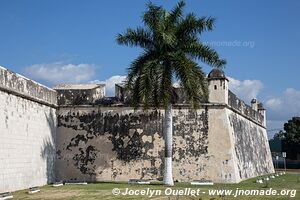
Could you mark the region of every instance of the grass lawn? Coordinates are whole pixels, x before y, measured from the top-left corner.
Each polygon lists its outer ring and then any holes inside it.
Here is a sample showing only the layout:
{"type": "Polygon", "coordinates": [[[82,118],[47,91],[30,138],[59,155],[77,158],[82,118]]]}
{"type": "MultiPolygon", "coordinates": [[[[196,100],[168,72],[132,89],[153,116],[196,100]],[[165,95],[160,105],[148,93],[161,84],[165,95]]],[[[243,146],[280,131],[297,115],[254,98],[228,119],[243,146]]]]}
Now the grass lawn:
{"type": "Polygon", "coordinates": [[[279,195],[263,196],[240,196],[236,197],[228,196],[222,199],[270,199],[291,199],[300,200],[300,174],[285,174],[269,181],[267,188],[265,183],[259,184],[255,182],[255,178],[244,181],[238,184],[216,184],[213,186],[192,186],[188,183],[178,183],[173,187],[169,188],[159,184],[145,185],[129,185],[126,183],[93,183],[86,185],[67,185],[60,187],[53,187],[49,185],[41,187],[41,192],[33,194],[28,194],[26,190],[18,191],[13,193],[14,199],[31,199],[50,200],[54,199],[69,200],[93,200],[97,199],[101,200],[108,199],[136,199],[140,200],[145,199],[164,199],[168,200],[175,199],[192,199],[196,200],[213,199],[221,199],[223,198],[217,195],[208,195],[209,190],[220,189],[224,189],[233,190],[232,195],[236,190],[238,188],[248,190],[269,190],[271,188],[279,192],[285,189],[290,190],[296,190],[297,192],[296,196],[292,198],[291,195],[283,196],[279,195]],[[157,195],[149,198],[149,195],[140,196],[120,195],[113,195],[111,190],[118,187],[121,192],[125,192],[126,188],[140,191],[148,188],[152,191],[160,190],[163,195],[157,195]],[[175,191],[184,190],[185,188],[189,188],[195,191],[199,188],[201,192],[199,196],[179,196],[173,195],[169,196],[165,196],[164,193],[166,189],[175,191]]]}

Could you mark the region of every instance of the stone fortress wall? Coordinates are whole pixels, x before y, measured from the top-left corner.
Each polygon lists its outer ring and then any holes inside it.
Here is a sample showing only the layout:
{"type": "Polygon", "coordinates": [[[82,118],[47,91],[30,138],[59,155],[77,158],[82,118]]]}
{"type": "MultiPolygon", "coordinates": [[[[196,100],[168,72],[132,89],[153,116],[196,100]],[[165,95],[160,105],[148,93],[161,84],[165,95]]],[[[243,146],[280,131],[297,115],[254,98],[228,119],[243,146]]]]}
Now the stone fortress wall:
{"type": "MultiPolygon", "coordinates": [[[[64,104],[59,106],[58,115],[58,134],[56,175],[59,180],[110,181],[127,181],[131,179],[140,179],[161,180],[163,175],[163,164],[164,146],[162,129],[164,116],[163,110],[150,110],[146,111],[136,110],[129,106],[130,96],[124,89],[121,84],[116,84],[116,98],[100,97],[100,101],[87,103],[84,99],[85,105],[64,104]]],[[[174,131],[173,170],[174,180],[181,181],[189,181],[202,178],[212,180],[216,182],[226,182],[235,183],[248,178],[274,172],[272,161],[267,138],[265,123],[265,109],[254,99],[250,107],[228,90],[228,81],[224,74],[214,70],[209,76],[209,103],[202,103],[196,111],[191,110],[186,102],[185,95],[179,88],[174,88],[179,98],[173,108],[173,126],[174,131]]],[[[68,98],[63,92],[69,93],[68,88],[57,88],[62,98],[68,98]]]]}
{"type": "Polygon", "coordinates": [[[33,81],[12,72],[4,68],[0,67],[0,193],[4,192],[17,190],[39,185],[44,185],[56,179],[54,175],[55,143],[57,118],[56,115],[56,91],[41,85],[33,81]]]}
{"type": "MultiPolygon", "coordinates": [[[[0,145],[0,191],[10,191],[48,183],[55,180],[100,181],[127,181],[132,178],[141,179],[161,180],[163,173],[164,140],[162,130],[164,115],[163,110],[135,110],[129,105],[130,97],[121,84],[116,84],[116,97],[105,97],[105,87],[101,85],[60,85],[53,90],[1,68],[0,81],[0,145]]],[[[208,75],[209,87],[209,102],[202,103],[198,110],[191,110],[185,99],[185,95],[180,88],[174,89],[179,97],[173,108],[174,143],[173,158],[173,170],[174,180],[181,181],[190,181],[203,178],[218,182],[235,183],[248,178],[274,172],[265,126],[266,116],[262,105],[254,99],[250,107],[228,90],[228,81],[223,72],[214,70],[208,75]]]]}

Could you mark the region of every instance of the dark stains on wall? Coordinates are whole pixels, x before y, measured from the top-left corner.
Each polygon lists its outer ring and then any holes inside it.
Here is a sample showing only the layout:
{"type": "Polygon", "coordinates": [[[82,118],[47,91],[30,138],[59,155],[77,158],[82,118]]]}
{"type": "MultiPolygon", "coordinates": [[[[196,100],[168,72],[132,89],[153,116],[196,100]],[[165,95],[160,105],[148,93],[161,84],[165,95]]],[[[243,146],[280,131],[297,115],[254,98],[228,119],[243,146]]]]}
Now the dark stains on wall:
{"type": "Polygon", "coordinates": [[[118,134],[112,134],[112,136],[110,136],[110,140],[112,141],[114,147],[112,150],[116,152],[117,152],[118,157],[116,158],[124,161],[127,162],[133,159],[137,159],[141,158],[143,153],[142,148],[149,149],[149,147],[148,145],[144,145],[143,147],[143,143],[141,139],[141,135],[136,131],[130,136],[127,136],[123,134],[121,135],[117,133],[118,134]],[[125,137],[126,138],[128,139],[127,143],[124,142],[125,137]]]}
{"type": "Polygon", "coordinates": [[[93,169],[97,166],[93,166],[93,168],[86,167],[90,165],[89,164],[93,165],[98,152],[94,146],[89,146],[85,149],[81,148],[79,148],[80,153],[74,155],[73,159],[75,162],[75,166],[79,168],[82,173],[90,175],[94,175],[94,171],[93,169]]]}
{"type": "MultiPolygon", "coordinates": [[[[132,167],[132,170],[141,176],[136,178],[153,177],[161,177],[163,170],[163,145],[156,150],[154,134],[158,135],[162,140],[163,122],[163,116],[160,111],[139,111],[135,112],[131,111],[127,112],[107,111],[103,111],[95,108],[88,112],[82,113],[70,111],[66,114],[58,116],[58,128],[63,127],[71,129],[71,139],[68,141],[59,141],[63,146],[56,152],[59,153],[58,159],[65,159],[69,164],[73,164],[82,174],[91,175],[96,175],[96,169],[99,168],[99,155],[109,152],[113,152],[117,160],[112,159],[109,161],[101,162],[102,168],[110,168],[111,174],[111,180],[115,180],[117,176],[126,173],[121,166],[117,166],[116,161],[122,161],[125,165],[132,162],[141,161],[143,167],[132,167]],[[98,139],[105,137],[110,144],[112,149],[107,149],[107,152],[103,152],[103,147],[96,143],[98,139]],[[66,154],[73,155],[71,160],[66,159],[61,154],[66,154]],[[143,165],[145,160],[149,161],[149,165],[143,165]],[[158,167],[156,162],[160,160],[161,165],[158,167]],[[158,153],[153,155],[154,150],[158,153]]],[[[173,160],[179,162],[184,162],[190,157],[197,158],[207,154],[208,136],[208,109],[201,109],[202,112],[178,108],[178,114],[174,115],[173,121],[174,129],[174,138],[178,137],[185,140],[186,146],[182,147],[182,144],[174,144],[174,152],[178,152],[179,158],[173,160]]],[[[57,134],[64,134],[62,131],[57,134]]],[[[97,172],[101,174],[103,171],[97,172]]]]}
{"type": "Polygon", "coordinates": [[[177,115],[175,115],[173,120],[174,126],[174,138],[177,138],[177,142],[173,142],[173,160],[181,166],[177,170],[181,177],[185,177],[185,179],[190,180],[194,179],[199,176],[202,172],[206,170],[206,166],[207,162],[202,162],[205,160],[209,160],[210,156],[208,156],[208,118],[208,109],[206,106],[205,109],[201,109],[196,112],[193,110],[183,110],[179,109],[177,115]]]}
{"type": "Polygon", "coordinates": [[[266,162],[268,157],[267,152],[267,147],[264,138],[263,132],[260,127],[253,124],[247,120],[244,120],[238,117],[238,114],[232,113],[229,117],[230,124],[233,128],[234,132],[233,132],[235,139],[235,151],[237,158],[240,163],[238,164],[240,177],[242,179],[254,176],[248,172],[253,172],[257,174],[265,174],[269,172],[266,162]],[[254,170],[249,170],[250,167],[254,170]]]}
{"type": "Polygon", "coordinates": [[[79,84],[75,85],[71,84],[59,84],[54,88],[57,92],[57,99],[58,105],[90,105],[94,104],[96,100],[103,98],[104,96],[105,85],[101,84],[79,84]]]}
{"type": "MultiPolygon", "coordinates": [[[[113,147],[112,149],[116,154],[118,159],[127,162],[139,159],[151,159],[147,152],[153,148],[153,144],[148,142],[143,142],[142,137],[145,135],[152,136],[156,133],[161,132],[162,128],[162,119],[161,115],[158,111],[148,112],[131,113],[122,115],[118,113],[108,112],[103,112],[93,112],[89,114],[81,115],[78,113],[69,113],[69,115],[58,117],[58,127],[65,127],[70,128],[76,131],[84,130],[86,134],[79,133],[75,135],[67,145],[65,150],[70,151],[75,148],[78,148],[79,144],[82,143],[86,144],[91,140],[97,140],[97,137],[106,135],[111,142],[113,147]]],[[[84,174],[91,174],[96,166],[91,169],[86,168],[95,161],[97,154],[96,152],[99,151],[96,146],[88,146],[85,150],[81,148],[79,154],[75,154],[73,158],[76,166],[84,174]]]]}
{"type": "Polygon", "coordinates": [[[48,106],[49,103],[51,106],[56,105],[57,101],[57,95],[55,91],[51,89],[41,85],[35,82],[17,74],[7,69],[3,68],[0,67],[0,90],[2,90],[11,94],[13,94],[17,96],[21,96],[23,98],[38,102],[44,104],[45,102],[48,106]]]}
{"type": "Polygon", "coordinates": [[[199,157],[207,154],[208,140],[208,111],[207,107],[199,114],[192,110],[188,110],[187,113],[185,109],[183,112],[180,108],[178,115],[173,117],[174,129],[174,136],[180,136],[184,139],[187,145],[186,149],[180,148],[180,144],[174,144],[173,155],[176,151],[179,152],[179,157],[178,161],[183,159],[188,156],[193,157],[199,157]],[[192,134],[195,133],[195,135],[192,134]]]}

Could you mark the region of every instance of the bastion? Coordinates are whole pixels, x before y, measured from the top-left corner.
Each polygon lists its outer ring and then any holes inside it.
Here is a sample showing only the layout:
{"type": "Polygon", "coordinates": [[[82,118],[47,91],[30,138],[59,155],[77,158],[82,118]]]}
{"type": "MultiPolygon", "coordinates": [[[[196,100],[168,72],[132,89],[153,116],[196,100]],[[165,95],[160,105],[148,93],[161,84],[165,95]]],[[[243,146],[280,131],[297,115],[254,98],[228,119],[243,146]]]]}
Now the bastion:
{"type": "MultiPolygon", "coordinates": [[[[164,113],[162,109],[134,109],[130,104],[130,94],[126,92],[122,84],[116,84],[114,97],[105,97],[105,85],[89,84],[63,84],[51,89],[3,68],[0,69],[0,192],[17,190],[42,185],[56,181],[85,181],[89,182],[104,181],[126,181],[133,179],[162,180],[164,148],[163,127],[164,113]]],[[[266,112],[261,103],[253,99],[250,106],[246,104],[228,89],[228,80],[222,70],[214,69],[208,74],[209,100],[200,104],[198,109],[192,110],[186,99],[186,95],[182,88],[174,88],[177,97],[173,107],[173,172],[174,180],[180,182],[189,182],[193,180],[205,179],[220,183],[236,183],[245,179],[274,172],[271,155],[266,132],[266,112]]]]}

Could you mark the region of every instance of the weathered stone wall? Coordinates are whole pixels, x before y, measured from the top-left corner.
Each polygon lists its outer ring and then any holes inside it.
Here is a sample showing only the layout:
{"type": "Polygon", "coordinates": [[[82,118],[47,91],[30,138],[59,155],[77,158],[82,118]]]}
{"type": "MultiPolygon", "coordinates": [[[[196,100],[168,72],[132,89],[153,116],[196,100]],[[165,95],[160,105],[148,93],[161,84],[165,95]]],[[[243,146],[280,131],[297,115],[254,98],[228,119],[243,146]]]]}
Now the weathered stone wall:
{"type": "MultiPolygon", "coordinates": [[[[144,112],[140,110],[135,111],[129,107],[84,107],[70,108],[60,108],[58,120],[57,157],[56,169],[57,179],[62,180],[111,181],[109,180],[126,181],[131,178],[156,179],[162,178],[164,147],[162,135],[163,111],[152,111],[144,112]]],[[[203,108],[193,112],[184,108],[176,108],[174,112],[174,172],[175,179],[184,181],[201,174],[206,159],[208,140],[207,118],[208,116],[207,109],[203,108]]]]}
{"type": "Polygon", "coordinates": [[[58,105],[90,105],[95,104],[96,101],[105,97],[105,85],[103,84],[75,84],[77,85],[69,84],[61,84],[59,85],[58,85],[54,88],[57,92],[57,101],[58,105]]]}
{"type": "Polygon", "coordinates": [[[248,105],[242,100],[240,99],[233,93],[229,90],[228,93],[228,104],[231,108],[235,110],[242,115],[243,115],[252,120],[262,125],[264,125],[264,119],[265,117],[256,110],[255,110],[248,105]]]}
{"type": "Polygon", "coordinates": [[[267,136],[267,133],[265,128],[258,124],[256,124],[235,112],[228,110],[228,117],[230,124],[229,129],[232,134],[232,140],[233,154],[236,158],[237,166],[240,179],[244,179],[260,175],[274,172],[273,164],[267,136]]]}
{"type": "Polygon", "coordinates": [[[266,174],[274,173],[274,167],[273,167],[271,154],[268,142],[266,128],[264,127],[258,122],[254,120],[250,120],[247,116],[236,110],[228,106],[217,106],[214,108],[209,110],[209,134],[209,145],[208,150],[210,157],[211,163],[216,163],[209,167],[215,168],[216,173],[210,174],[210,177],[218,182],[239,182],[242,180],[253,177],[266,174]]]}
{"type": "MultiPolygon", "coordinates": [[[[112,181],[127,181],[131,178],[154,179],[161,180],[163,173],[163,166],[164,146],[162,129],[163,119],[163,110],[144,112],[140,110],[136,111],[129,107],[106,107],[78,106],[76,107],[60,107],[58,115],[58,128],[56,174],[58,180],[112,181]]],[[[201,108],[196,111],[176,106],[173,110],[174,135],[173,140],[173,170],[174,180],[187,181],[204,178],[213,180],[215,182],[238,182],[246,178],[274,172],[267,140],[265,128],[254,121],[250,121],[239,113],[225,105],[203,104],[201,108]]]]}
{"type": "Polygon", "coordinates": [[[15,73],[8,70],[7,69],[0,66],[0,86],[2,91],[5,91],[11,94],[28,99],[33,101],[42,103],[46,105],[56,105],[57,103],[57,94],[55,91],[27,78],[15,73]]]}
{"type": "MultiPolygon", "coordinates": [[[[126,181],[132,178],[161,180],[163,175],[164,157],[163,123],[164,117],[163,110],[153,111],[134,110],[127,106],[125,99],[119,98],[107,98],[93,99],[92,104],[63,106],[57,111],[57,93],[53,90],[0,67],[0,192],[16,190],[45,184],[57,180],[114,181],[126,181]]],[[[173,171],[174,179],[180,181],[190,181],[196,179],[209,179],[215,182],[226,182],[233,183],[255,176],[274,172],[265,126],[265,115],[253,109],[240,100],[232,93],[227,94],[227,84],[217,90],[211,85],[210,96],[217,99],[222,95],[221,102],[202,103],[197,111],[189,110],[182,92],[178,90],[176,94],[180,97],[173,109],[173,171]]],[[[127,96],[120,90],[117,94],[127,96]]],[[[91,96],[96,93],[85,93],[91,96]]]]}
{"type": "Polygon", "coordinates": [[[34,186],[44,185],[52,181],[54,177],[53,170],[54,165],[56,125],[56,92],[52,90],[18,75],[3,68],[0,68],[0,193],[10,191],[28,188],[34,186]]]}

